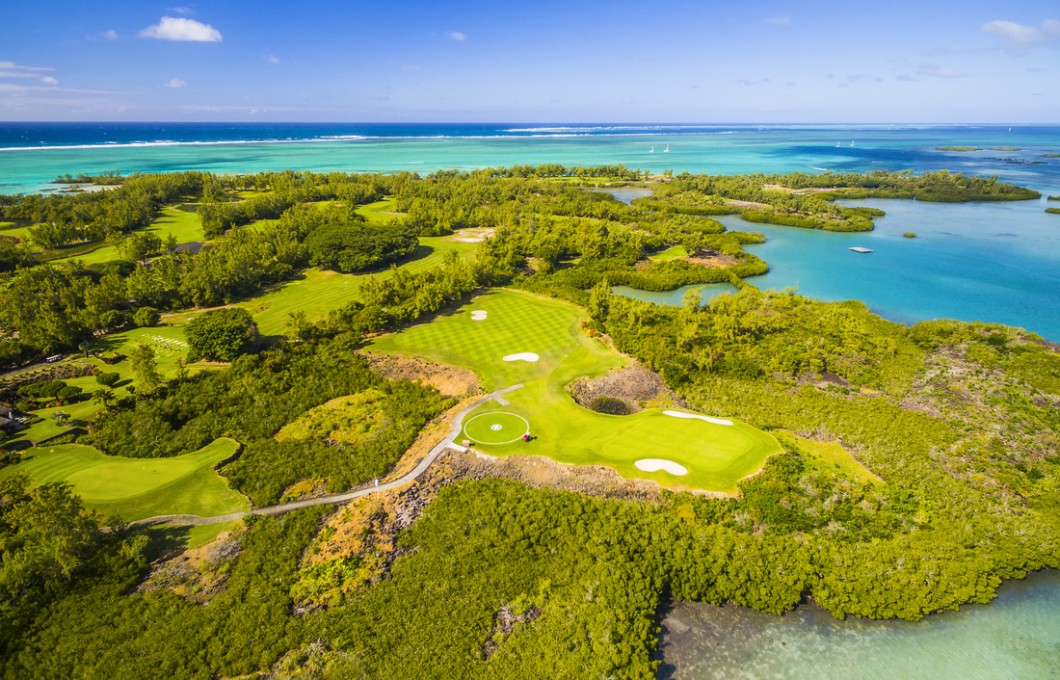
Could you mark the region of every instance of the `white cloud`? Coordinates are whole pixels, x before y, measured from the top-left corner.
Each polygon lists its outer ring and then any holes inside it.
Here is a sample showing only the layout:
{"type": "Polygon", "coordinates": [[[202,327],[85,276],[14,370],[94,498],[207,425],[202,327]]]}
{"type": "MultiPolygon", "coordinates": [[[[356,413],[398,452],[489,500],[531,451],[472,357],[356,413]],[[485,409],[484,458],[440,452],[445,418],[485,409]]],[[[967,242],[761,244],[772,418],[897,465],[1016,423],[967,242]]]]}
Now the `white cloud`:
{"type": "Polygon", "coordinates": [[[275,54],[270,54],[265,57],[265,62],[271,65],[275,65],[281,63],[281,61],[275,54]]]}
{"type": "Polygon", "coordinates": [[[115,41],[118,39],[118,35],[116,31],[112,29],[109,29],[102,34],[103,38],[109,41],[115,41]]]}
{"type": "Polygon", "coordinates": [[[1033,45],[1048,42],[1060,36],[1060,20],[1050,19],[1045,21],[1039,26],[1033,26],[1005,20],[997,20],[986,23],[981,26],[981,30],[997,35],[1005,40],[1012,49],[1024,49],[1033,45]]]}
{"type": "Polygon", "coordinates": [[[55,86],[59,84],[59,81],[55,78],[51,76],[45,76],[40,79],[40,82],[45,83],[43,84],[55,86]]]}
{"type": "Polygon", "coordinates": [[[6,61],[0,60],[0,78],[43,78],[48,73],[55,70],[49,67],[43,67],[22,65],[12,61],[6,61]]]}
{"type": "Polygon", "coordinates": [[[141,31],[140,37],[172,41],[209,42],[222,42],[222,36],[220,32],[211,26],[192,19],[183,18],[163,17],[157,25],[151,26],[141,31]]]}
{"type": "Polygon", "coordinates": [[[177,78],[172,78],[165,83],[165,87],[172,89],[177,89],[185,87],[188,84],[184,80],[177,78]]]}
{"type": "Polygon", "coordinates": [[[780,26],[789,25],[794,21],[790,15],[778,15],[766,19],[765,23],[771,25],[775,25],[780,26]]]}
{"type": "Polygon", "coordinates": [[[187,6],[168,7],[167,9],[175,13],[183,15],[189,15],[193,13],[193,9],[187,6]]]}
{"type": "Polygon", "coordinates": [[[449,38],[454,41],[459,42],[464,42],[468,36],[462,32],[457,31],[449,32],[449,38]]]}

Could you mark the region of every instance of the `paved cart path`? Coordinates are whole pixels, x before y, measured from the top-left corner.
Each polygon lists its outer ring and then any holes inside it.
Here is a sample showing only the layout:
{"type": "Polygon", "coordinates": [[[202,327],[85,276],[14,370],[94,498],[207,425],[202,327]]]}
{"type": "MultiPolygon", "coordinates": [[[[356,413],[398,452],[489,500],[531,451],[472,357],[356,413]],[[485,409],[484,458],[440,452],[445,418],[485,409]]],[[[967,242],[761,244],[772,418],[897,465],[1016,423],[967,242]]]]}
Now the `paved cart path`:
{"type": "Polygon", "coordinates": [[[487,401],[494,400],[504,405],[503,395],[520,388],[524,385],[520,383],[496,391],[484,396],[458,412],[453,418],[449,434],[431,449],[425,458],[410,472],[392,481],[347,492],[258,508],[247,511],[209,517],[201,517],[194,515],[163,515],[150,517],[134,521],[130,525],[156,525],[160,524],[188,526],[215,524],[240,519],[249,515],[278,515],[299,509],[318,505],[343,503],[362,497],[395,489],[405,485],[421,476],[440,454],[451,446],[462,430],[464,418],[473,410],[487,401]]]}

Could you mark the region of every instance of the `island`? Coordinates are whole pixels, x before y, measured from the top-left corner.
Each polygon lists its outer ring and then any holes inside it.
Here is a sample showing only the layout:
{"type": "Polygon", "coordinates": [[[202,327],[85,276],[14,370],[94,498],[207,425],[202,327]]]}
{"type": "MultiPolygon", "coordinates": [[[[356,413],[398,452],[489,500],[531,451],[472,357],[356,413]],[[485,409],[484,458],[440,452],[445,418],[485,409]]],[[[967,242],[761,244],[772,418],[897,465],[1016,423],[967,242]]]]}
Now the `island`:
{"type": "MultiPolygon", "coordinates": [[[[743,247],[764,240],[755,223],[838,231],[869,231],[882,211],[836,204],[837,199],[892,198],[939,202],[1036,199],[1039,193],[996,180],[949,173],[655,175],[626,168],[545,165],[415,174],[275,172],[230,176],[199,172],[101,177],[108,190],[0,197],[0,550],[0,652],[12,677],[62,676],[287,677],[654,677],[659,613],[670,599],[736,604],[779,615],[810,598],[834,616],[914,619],[994,598],[1001,582],[1060,564],[1060,353],[1057,345],[1017,327],[941,320],[908,325],[885,320],[857,301],[829,303],[753,285],[769,264],[743,247]],[[614,285],[659,291],[714,281],[733,288],[705,304],[693,293],[679,306],[660,306],[614,294],[614,285]],[[740,215],[748,230],[726,228],[717,215],[740,215]],[[640,189],[629,204],[614,198],[614,189],[640,189]]],[[[91,184],[93,177],[63,175],[58,181],[91,184]]]]}

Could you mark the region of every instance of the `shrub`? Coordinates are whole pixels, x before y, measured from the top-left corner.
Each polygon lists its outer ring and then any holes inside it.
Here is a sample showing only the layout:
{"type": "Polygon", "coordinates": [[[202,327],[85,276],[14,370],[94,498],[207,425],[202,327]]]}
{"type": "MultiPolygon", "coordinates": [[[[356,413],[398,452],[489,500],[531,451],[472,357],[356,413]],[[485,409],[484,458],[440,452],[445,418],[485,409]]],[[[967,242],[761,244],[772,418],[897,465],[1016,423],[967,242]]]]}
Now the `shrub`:
{"type": "Polygon", "coordinates": [[[113,388],[121,378],[120,373],[116,372],[106,372],[97,374],[95,378],[98,384],[113,388]]]}
{"type": "Polygon", "coordinates": [[[635,412],[633,408],[623,400],[619,398],[607,396],[600,396],[593,399],[589,404],[589,408],[596,412],[613,415],[629,415],[635,412]]]}

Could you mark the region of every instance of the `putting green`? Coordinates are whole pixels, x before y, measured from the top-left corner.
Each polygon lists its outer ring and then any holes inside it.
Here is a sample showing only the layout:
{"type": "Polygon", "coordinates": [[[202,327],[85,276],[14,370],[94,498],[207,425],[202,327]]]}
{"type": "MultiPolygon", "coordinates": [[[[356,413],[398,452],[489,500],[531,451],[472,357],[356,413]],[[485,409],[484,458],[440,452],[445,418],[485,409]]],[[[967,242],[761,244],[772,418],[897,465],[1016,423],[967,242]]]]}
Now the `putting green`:
{"type": "Polygon", "coordinates": [[[521,416],[513,413],[492,411],[474,415],[465,422],[463,430],[466,436],[476,444],[493,445],[504,445],[521,441],[524,435],[530,432],[529,422],[521,416]]]}
{"type": "Polygon", "coordinates": [[[163,514],[192,514],[210,516],[249,509],[249,502],[214,471],[213,467],[235,454],[239,445],[233,440],[222,437],[196,452],[170,458],[137,459],[106,455],[92,447],[74,444],[29,449],[20,463],[0,470],[0,475],[24,473],[36,484],[59,482],[69,483],[87,506],[108,515],[117,514],[127,521],[163,514]]]}
{"type": "Polygon", "coordinates": [[[574,305],[518,291],[489,291],[449,315],[376,340],[371,349],[416,355],[472,369],[489,391],[522,382],[524,387],[502,395],[507,403],[487,402],[467,416],[464,433],[479,449],[495,455],[529,454],[546,456],[565,463],[610,466],[625,477],[650,479],[670,488],[692,488],[726,492],[736,491],[736,481],[759,470],[768,456],[782,450],[772,435],[735,420],[730,426],[697,418],[681,418],[665,415],[661,409],[651,409],[627,416],[603,415],[575,404],[564,386],[580,376],[598,376],[627,363],[627,359],[597,339],[588,337],[580,328],[585,313],[574,305]],[[498,411],[518,416],[533,424],[533,441],[524,444],[519,437],[501,437],[496,431],[485,429],[498,411]],[[674,462],[689,471],[681,477],[660,469],[647,471],[636,468],[636,460],[659,459],[674,462]],[[531,352],[540,356],[538,362],[504,362],[504,356],[531,352]],[[485,319],[474,320],[473,311],[486,311],[485,319]]]}

